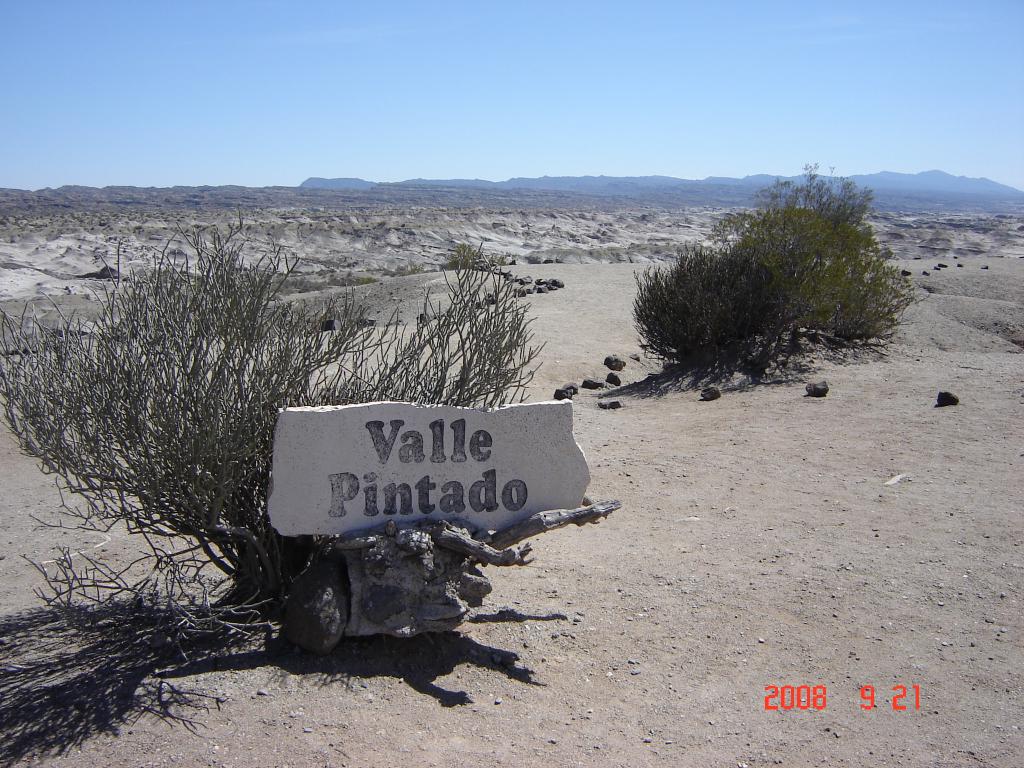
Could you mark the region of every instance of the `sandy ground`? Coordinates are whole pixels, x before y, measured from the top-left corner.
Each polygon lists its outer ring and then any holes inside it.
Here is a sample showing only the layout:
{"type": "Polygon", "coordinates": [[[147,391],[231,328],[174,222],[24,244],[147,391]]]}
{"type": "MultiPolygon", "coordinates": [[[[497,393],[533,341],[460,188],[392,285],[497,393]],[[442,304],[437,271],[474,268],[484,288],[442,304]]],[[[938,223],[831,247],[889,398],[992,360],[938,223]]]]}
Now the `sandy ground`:
{"type": "MultiPolygon", "coordinates": [[[[965,266],[922,277],[929,264],[908,259],[921,295],[887,353],[841,361],[813,358],[786,378],[759,384],[730,380],[720,401],[699,402],[699,383],[660,375],[654,360],[627,361],[618,411],[599,410],[593,392],[576,397],[575,431],[592,467],[591,498],[620,498],[624,507],[600,525],[557,532],[535,539],[536,561],[530,567],[489,572],[496,590],[462,631],[442,636],[345,642],[329,659],[307,657],[275,639],[185,658],[155,653],[132,633],[130,617],[116,616],[88,632],[70,633],[31,594],[40,577],[21,555],[45,560],[52,545],[87,546],[116,562],[130,551],[130,541],[35,528],[31,514],[50,520],[59,500],[51,481],[0,435],[0,661],[0,762],[79,766],[478,766],[482,764],[540,766],[1019,766],[1024,758],[1024,483],[1021,479],[1024,444],[1024,260],[963,255],[965,266]],[[765,711],[766,686],[827,686],[822,710],[765,711]],[[804,398],[804,382],[826,378],[833,389],[826,399],[804,398]],[[962,397],[958,407],[933,408],[940,388],[962,397]],[[863,711],[859,691],[868,684],[876,689],[878,708],[863,711]],[[892,709],[893,686],[908,687],[907,711],[892,709]]],[[[565,280],[565,290],[532,298],[537,337],[547,343],[531,399],[546,399],[559,384],[605,373],[602,358],[641,352],[630,317],[636,266],[628,264],[556,264],[519,269],[565,280]]]]}

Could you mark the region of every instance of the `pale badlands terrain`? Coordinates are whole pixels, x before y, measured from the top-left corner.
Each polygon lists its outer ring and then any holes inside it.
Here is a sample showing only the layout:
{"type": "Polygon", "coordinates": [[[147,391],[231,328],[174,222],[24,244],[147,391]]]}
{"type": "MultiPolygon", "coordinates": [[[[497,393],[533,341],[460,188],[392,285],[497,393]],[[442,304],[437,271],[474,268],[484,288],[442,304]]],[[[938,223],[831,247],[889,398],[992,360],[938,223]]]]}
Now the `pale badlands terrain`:
{"type": "MultiPolygon", "coordinates": [[[[644,263],[672,259],[680,242],[706,242],[713,226],[728,209],[542,209],[404,208],[366,211],[262,210],[245,213],[246,233],[257,241],[280,243],[297,259],[310,287],[336,281],[349,274],[366,277],[413,268],[438,269],[458,242],[482,245],[486,253],[526,264],[552,259],[567,263],[644,263]]],[[[109,266],[126,272],[149,263],[164,248],[176,253],[185,246],[178,233],[193,226],[237,219],[237,214],[206,211],[199,215],[177,211],[122,211],[37,214],[0,209],[0,300],[54,294],[92,294],[97,284],[81,277],[109,266]]],[[[914,258],[997,256],[1007,258],[1024,257],[1024,214],[878,212],[873,220],[878,238],[900,258],[914,258]]]]}
{"type": "MultiPolygon", "coordinates": [[[[888,348],[839,355],[812,350],[801,363],[756,383],[739,375],[720,382],[721,400],[699,402],[700,379],[668,373],[642,353],[631,319],[636,273],[651,259],[670,257],[677,241],[706,238],[717,212],[479,212],[433,210],[404,214],[258,213],[252,226],[292,247],[316,269],[369,272],[411,264],[437,265],[455,241],[469,241],[517,259],[516,273],[564,279],[565,290],[527,297],[538,339],[547,342],[530,399],[547,400],[557,385],[606,374],[601,360],[613,352],[627,360],[621,389],[575,398],[575,433],[590,462],[592,499],[620,499],[624,507],[599,525],[550,533],[535,540],[533,565],[489,573],[496,589],[461,631],[445,635],[345,642],[327,659],[304,655],[274,636],[177,654],[155,643],[129,613],[117,613],[88,630],[69,628],[31,594],[42,578],[26,558],[46,562],[57,544],[125,563],[137,545],[116,530],[105,536],[42,528],[34,520],[57,520],[59,493],[4,430],[0,441],[0,763],[72,766],[480,766],[1020,766],[1024,752],[1024,234],[1021,217],[886,214],[875,219],[880,236],[912,273],[918,298],[888,348]],[[821,710],[765,711],[766,685],[827,686],[827,701],[821,710]],[[804,398],[804,383],[825,378],[832,388],[825,399],[804,398]],[[891,708],[894,685],[910,689],[906,712],[891,708]],[[939,389],[960,395],[958,407],[934,408],[939,389]],[[863,711],[859,690],[874,685],[879,707],[863,711]],[[598,410],[600,397],[620,400],[620,410],[598,410]],[[550,257],[565,263],[526,265],[550,257]]],[[[0,224],[3,297],[22,300],[43,293],[88,293],[97,283],[74,277],[97,269],[123,238],[122,265],[144,261],[178,221],[147,215],[135,219],[68,214],[44,219],[9,217],[0,224]]],[[[432,272],[385,279],[363,290],[384,310],[394,301],[413,302],[442,276],[432,272]]]]}

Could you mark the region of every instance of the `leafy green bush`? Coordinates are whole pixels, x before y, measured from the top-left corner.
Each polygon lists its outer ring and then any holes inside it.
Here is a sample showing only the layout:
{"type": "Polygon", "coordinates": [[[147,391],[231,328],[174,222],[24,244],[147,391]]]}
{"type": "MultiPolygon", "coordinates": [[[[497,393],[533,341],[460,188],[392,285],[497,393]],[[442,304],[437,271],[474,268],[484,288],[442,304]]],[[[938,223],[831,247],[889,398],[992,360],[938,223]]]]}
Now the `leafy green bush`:
{"type": "Polygon", "coordinates": [[[485,260],[483,253],[482,244],[476,248],[464,243],[458,243],[444,265],[444,269],[449,270],[464,270],[473,269],[478,262],[485,260]]]}
{"type": "Polygon", "coordinates": [[[397,266],[395,269],[384,269],[383,274],[387,277],[401,277],[422,274],[427,271],[425,265],[409,263],[397,266]]]}
{"type": "Polygon", "coordinates": [[[645,347],[664,358],[679,361],[695,356],[719,355],[726,351],[761,368],[775,360],[801,330],[819,331],[843,340],[866,340],[891,334],[912,298],[911,286],[888,261],[888,253],[878,244],[866,219],[872,195],[847,180],[822,179],[809,167],[804,183],[780,182],[762,193],[758,209],[728,216],[715,229],[715,247],[687,246],[681,249],[675,265],[638,275],[638,293],[633,316],[645,347]]]}
{"type": "Polygon", "coordinates": [[[679,361],[704,352],[715,353],[738,344],[760,332],[764,316],[769,312],[768,295],[763,289],[770,276],[766,268],[740,254],[727,258],[717,249],[688,243],[679,249],[676,263],[669,268],[650,269],[637,277],[638,291],[634,306],[634,319],[646,347],[664,358],[679,361]]]}
{"type": "Polygon", "coordinates": [[[299,540],[281,537],[270,525],[265,507],[277,410],[288,405],[321,405],[397,399],[439,404],[489,407],[521,398],[539,350],[532,346],[525,306],[516,300],[512,285],[481,271],[461,272],[451,284],[449,306],[426,303],[427,321],[411,329],[393,322],[382,328],[368,327],[352,297],[314,306],[280,299],[294,266],[278,248],[250,261],[240,225],[225,232],[197,229],[186,235],[194,254],[185,262],[165,253],[148,269],[109,288],[99,320],[89,329],[70,322],[55,332],[24,318],[3,316],[4,329],[27,353],[0,357],[0,406],[23,449],[37,457],[82,504],[67,509],[83,526],[104,529],[120,524],[147,546],[145,556],[123,572],[83,553],[66,552],[45,572],[57,604],[70,605],[125,594],[171,607],[181,629],[201,629],[250,620],[280,602],[309,552],[299,540]],[[324,317],[336,320],[334,332],[320,333],[324,317]]]}
{"type": "Polygon", "coordinates": [[[510,263],[507,255],[497,256],[488,256],[484,254],[482,244],[476,248],[464,243],[458,243],[443,267],[447,270],[456,270],[473,269],[480,265],[485,265],[489,267],[506,266],[510,263]]]}

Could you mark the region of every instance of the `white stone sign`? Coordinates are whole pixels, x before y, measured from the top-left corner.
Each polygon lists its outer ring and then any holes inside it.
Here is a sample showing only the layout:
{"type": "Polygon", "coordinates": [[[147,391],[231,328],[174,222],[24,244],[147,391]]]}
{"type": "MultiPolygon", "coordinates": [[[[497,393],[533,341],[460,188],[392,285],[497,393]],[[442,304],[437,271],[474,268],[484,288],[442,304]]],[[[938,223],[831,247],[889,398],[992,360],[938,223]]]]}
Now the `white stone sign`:
{"type": "Polygon", "coordinates": [[[281,535],[343,534],[383,525],[389,519],[404,527],[425,519],[445,519],[472,529],[500,529],[541,511],[578,507],[591,477],[586,460],[572,433],[572,404],[569,400],[509,406],[488,410],[382,402],[348,406],[286,408],[280,413],[275,432],[272,472],[268,504],[271,523],[281,535]]]}

